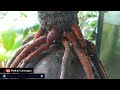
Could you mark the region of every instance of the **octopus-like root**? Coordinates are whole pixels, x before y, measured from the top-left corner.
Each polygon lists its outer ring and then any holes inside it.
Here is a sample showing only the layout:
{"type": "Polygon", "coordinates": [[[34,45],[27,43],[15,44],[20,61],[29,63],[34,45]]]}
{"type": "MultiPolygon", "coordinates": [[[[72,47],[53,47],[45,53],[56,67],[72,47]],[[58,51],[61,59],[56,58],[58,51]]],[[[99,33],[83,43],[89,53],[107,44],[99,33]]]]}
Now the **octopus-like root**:
{"type": "Polygon", "coordinates": [[[56,29],[52,28],[50,32],[48,34],[46,38],[46,36],[42,36],[38,38],[32,43],[27,46],[16,58],[10,66],[10,68],[16,68],[19,63],[23,60],[23,62],[20,67],[20,68],[24,68],[25,66],[30,60],[38,55],[43,51],[49,48],[49,47],[52,43],[52,42],[58,38],[59,36],[59,34],[56,29]],[[40,45],[38,49],[32,52],[30,51],[33,49],[37,46],[41,44],[42,44],[45,43],[45,44],[41,46],[40,45]],[[26,58],[25,59],[25,60],[22,59],[26,58]]]}
{"type": "Polygon", "coordinates": [[[72,30],[79,41],[83,49],[87,48],[86,47],[86,43],[82,34],[81,31],[80,27],[75,23],[73,23],[71,27],[72,30]]]}
{"type": "Polygon", "coordinates": [[[97,69],[101,78],[105,79],[109,79],[108,73],[106,71],[100,60],[98,59],[96,46],[90,41],[88,40],[86,40],[86,42],[88,46],[89,49],[90,47],[90,51],[88,48],[89,52],[88,50],[89,53],[88,53],[90,57],[97,69]]]}
{"type": "Polygon", "coordinates": [[[27,43],[33,39],[34,39],[34,40],[38,38],[43,34],[43,29],[42,31],[41,26],[36,33],[31,34],[26,37],[28,38],[26,38],[22,41],[22,45],[26,44],[27,43]]]}
{"type": "MultiPolygon", "coordinates": [[[[18,50],[18,51],[12,59],[8,66],[8,67],[13,68],[24,68],[31,59],[37,56],[43,51],[49,48],[53,41],[57,39],[59,36],[59,34],[55,28],[52,28],[48,34],[47,33],[47,37],[45,36],[41,36],[42,32],[41,28],[35,35],[33,35],[35,40],[33,40],[35,41],[29,44],[23,44],[23,48],[18,50]],[[41,46],[40,45],[40,44],[45,44],[41,46]],[[33,48],[38,47],[35,49],[33,48]]],[[[79,33],[79,28],[78,28],[75,23],[75,26],[74,23],[72,29],[75,34],[76,35],[69,33],[68,32],[66,36],[65,36],[68,40],[69,42],[70,40],[72,44],[75,52],[76,52],[77,55],[80,60],[81,64],[82,64],[85,71],[85,72],[87,79],[93,79],[94,77],[91,66],[90,65],[89,58],[86,56],[84,51],[83,48],[85,48],[85,41],[82,39],[84,39],[81,33],[80,31],[79,33]],[[80,41],[80,45],[82,43],[81,48],[80,46],[77,42],[77,40],[80,41]],[[74,37],[76,36],[77,38],[74,37]]],[[[65,48],[65,52],[63,58],[61,70],[61,75],[60,77],[61,79],[66,78],[66,74],[65,73],[67,69],[67,65],[68,59],[70,53],[70,49],[68,44],[67,40],[63,39],[65,40],[62,40],[63,45],[65,48]]],[[[24,42],[26,42],[30,40],[29,36],[28,39],[24,40],[24,42]]]]}
{"type": "Polygon", "coordinates": [[[30,41],[35,37],[36,33],[32,33],[34,34],[27,35],[29,36],[22,41],[22,46],[30,41]]]}
{"type": "MultiPolygon", "coordinates": [[[[68,30],[59,33],[59,32],[55,27],[50,30],[49,32],[45,32],[44,36],[43,33],[44,30],[43,30],[40,28],[37,33],[33,34],[29,36],[24,40],[22,44],[23,46],[19,49],[18,50],[15,54],[11,59],[8,64],[7,67],[12,68],[25,68],[28,63],[34,58],[36,57],[44,51],[48,49],[53,42],[53,41],[58,40],[58,39],[62,41],[62,43],[65,48],[64,55],[62,59],[61,72],[60,79],[64,79],[67,78],[67,73],[69,58],[71,50],[70,49],[70,45],[69,41],[71,42],[73,50],[74,50],[82,65],[87,79],[94,79],[94,74],[92,70],[91,63],[91,62],[93,58],[89,57],[90,56],[87,50],[87,44],[83,37],[82,32],[81,34],[80,27],[75,23],[74,22],[71,26],[71,31],[69,32],[65,32],[68,30]],[[33,39],[33,41],[30,40],[33,39]],[[29,42],[30,41],[32,42],[29,42]]],[[[107,78],[106,72],[105,71],[100,61],[97,61],[98,69],[101,74],[102,72],[102,75],[100,76],[107,78]]],[[[93,56],[95,56],[96,51],[94,47],[91,46],[91,49],[93,49],[93,53],[92,51],[93,56]]]]}
{"type": "Polygon", "coordinates": [[[70,46],[70,44],[67,39],[63,38],[65,39],[62,39],[62,43],[65,48],[64,55],[62,60],[61,71],[60,79],[66,79],[67,77],[68,66],[70,53],[71,53],[70,46]]]}
{"type": "MultiPolygon", "coordinates": [[[[36,33],[28,35],[27,38],[26,38],[22,41],[22,46],[16,50],[16,53],[10,59],[8,62],[6,66],[8,69],[13,62],[16,58],[27,47],[34,44],[33,43],[35,44],[36,43],[38,42],[40,44],[39,42],[41,42],[40,39],[43,39],[39,37],[43,34],[43,30],[41,29],[41,26],[36,33]],[[34,40],[32,40],[33,38],[34,40]],[[39,38],[39,39],[38,38],[39,38]],[[37,39],[37,40],[36,39],[37,39]],[[32,40],[32,41],[31,40],[32,40]]],[[[17,66],[18,69],[22,63],[23,62],[19,63],[19,65],[17,66]]],[[[45,40],[44,40],[45,41],[45,40]]],[[[37,47],[38,47],[38,46],[37,47]]],[[[29,47],[30,48],[30,47],[29,47]]],[[[33,50],[32,50],[33,51],[33,50]]]]}
{"type": "Polygon", "coordinates": [[[79,44],[77,39],[76,39],[74,34],[72,33],[68,33],[64,32],[64,36],[72,43],[73,48],[79,59],[82,65],[86,75],[87,79],[94,79],[94,76],[91,65],[90,64],[90,58],[87,56],[86,55],[84,50],[79,44]]]}
{"type": "Polygon", "coordinates": [[[6,66],[8,69],[18,55],[20,54],[27,45],[28,44],[24,44],[23,46],[19,48],[13,56],[12,59],[11,57],[6,66]]]}

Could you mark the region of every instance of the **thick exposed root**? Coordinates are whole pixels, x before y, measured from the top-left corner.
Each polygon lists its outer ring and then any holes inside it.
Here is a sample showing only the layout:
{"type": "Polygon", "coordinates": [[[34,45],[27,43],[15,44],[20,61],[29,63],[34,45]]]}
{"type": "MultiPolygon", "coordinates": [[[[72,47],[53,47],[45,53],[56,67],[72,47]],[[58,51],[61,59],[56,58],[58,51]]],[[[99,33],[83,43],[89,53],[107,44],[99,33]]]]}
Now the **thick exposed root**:
{"type": "Polygon", "coordinates": [[[101,62],[100,60],[99,62],[99,70],[102,75],[104,78],[105,79],[110,79],[107,72],[106,71],[101,62]]]}
{"type": "Polygon", "coordinates": [[[52,30],[48,33],[46,43],[42,46],[41,46],[36,50],[29,55],[23,62],[20,67],[21,68],[23,68],[27,65],[28,61],[29,63],[31,59],[39,55],[40,53],[49,48],[53,41],[57,39],[59,36],[59,34],[56,29],[50,29],[52,30]]]}
{"type": "Polygon", "coordinates": [[[43,31],[40,27],[39,29],[35,35],[34,38],[35,39],[39,38],[43,33],[43,31]]]}
{"type": "Polygon", "coordinates": [[[93,51],[93,55],[96,56],[97,61],[98,59],[98,66],[97,64],[99,72],[104,79],[109,79],[108,73],[106,71],[101,62],[97,57],[97,52],[96,46],[92,43],[91,44],[91,48],[93,51]]]}
{"type": "Polygon", "coordinates": [[[71,28],[78,40],[79,40],[82,47],[84,50],[86,47],[86,43],[83,36],[79,26],[75,23],[73,23],[71,27],[71,28]]]}
{"type": "Polygon", "coordinates": [[[65,35],[67,39],[68,37],[68,40],[70,40],[73,46],[73,48],[79,59],[82,65],[86,75],[87,79],[94,79],[94,75],[92,69],[92,68],[89,61],[90,59],[87,55],[86,57],[85,50],[84,52],[83,48],[81,48],[77,41],[77,40],[73,34],[71,33],[64,33],[64,37],[65,35]]]}
{"type": "Polygon", "coordinates": [[[63,38],[62,43],[65,48],[64,56],[63,56],[61,68],[61,72],[60,79],[66,79],[67,77],[68,65],[70,54],[71,53],[70,50],[70,46],[69,42],[65,39],[64,40],[63,38]]]}
{"type": "Polygon", "coordinates": [[[23,59],[18,65],[16,68],[20,68],[20,67],[23,62],[23,59]]]}
{"type": "Polygon", "coordinates": [[[36,33],[28,35],[28,37],[27,38],[23,40],[22,45],[22,46],[27,43],[34,38],[34,37],[36,33]]]}
{"type": "Polygon", "coordinates": [[[19,48],[13,56],[9,61],[6,66],[8,69],[10,66],[18,55],[22,52],[27,45],[28,45],[30,44],[25,44],[19,48]]]}
{"type": "Polygon", "coordinates": [[[44,36],[41,37],[37,39],[32,43],[27,46],[17,57],[10,66],[10,68],[16,68],[17,66],[21,61],[22,60],[30,53],[32,49],[33,49],[40,44],[44,43],[46,41],[46,37],[44,36]]]}
{"type": "Polygon", "coordinates": [[[93,61],[99,73],[101,78],[105,79],[109,79],[109,77],[106,71],[101,63],[102,62],[98,59],[96,47],[91,41],[86,40],[88,47],[89,48],[91,49],[88,51],[88,53],[89,55],[93,61]]]}

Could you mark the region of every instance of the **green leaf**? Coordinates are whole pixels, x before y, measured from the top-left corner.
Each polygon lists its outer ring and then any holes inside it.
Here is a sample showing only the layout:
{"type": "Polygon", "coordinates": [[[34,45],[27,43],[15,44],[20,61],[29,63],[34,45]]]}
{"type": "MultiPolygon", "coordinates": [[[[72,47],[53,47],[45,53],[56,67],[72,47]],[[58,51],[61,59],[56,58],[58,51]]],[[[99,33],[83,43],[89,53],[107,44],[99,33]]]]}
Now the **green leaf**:
{"type": "Polygon", "coordinates": [[[10,30],[6,30],[4,31],[3,31],[0,33],[2,40],[3,47],[8,51],[12,48],[15,42],[16,34],[16,33],[10,30]]]}
{"type": "Polygon", "coordinates": [[[6,57],[6,53],[7,53],[6,49],[2,47],[0,47],[0,62],[4,61],[6,57]]]}
{"type": "Polygon", "coordinates": [[[33,33],[34,32],[38,31],[38,30],[40,26],[39,24],[35,24],[32,28],[33,33]]]}
{"type": "Polygon", "coordinates": [[[93,18],[89,18],[85,21],[88,22],[89,25],[91,23],[98,20],[98,18],[96,17],[91,17],[93,18]]]}
{"type": "Polygon", "coordinates": [[[96,40],[91,41],[96,45],[96,40]]]}
{"type": "Polygon", "coordinates": [[[27,29],[23,30],[23,38],[25,38],[28,34],[30,30],[30,28],[25,28],[27,29]]]}
{"type": "Polygon", "coordinates": [[[0,34],[0,48],[2,45],[2,38],[0,34]]]}
{"type": "Polygon", "coordinates": [[[13,50],[9,50],[6,54],[6,59],[5,57],[4,61],[8,61],[15,53],[17,49],[15,50],[11,51],[13,50]]]}
{"type": "Polygon", "coordinates": [[[12,49],[10,50],[13,51],[20,47],[23,40],[23,38],[19,36],[19,37],[16,38],[16,41],[12,49]]]}

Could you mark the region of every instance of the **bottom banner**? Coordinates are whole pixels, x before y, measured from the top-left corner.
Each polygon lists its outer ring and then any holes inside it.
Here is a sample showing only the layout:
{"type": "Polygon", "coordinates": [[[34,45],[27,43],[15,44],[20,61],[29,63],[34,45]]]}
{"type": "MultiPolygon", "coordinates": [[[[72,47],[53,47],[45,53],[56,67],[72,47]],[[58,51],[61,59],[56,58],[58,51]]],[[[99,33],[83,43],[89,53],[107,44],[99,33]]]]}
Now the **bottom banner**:
{"type": "Polygon", "coordinates": [[[45,74],[0,74],[0,78],[3,79],[4,79],[16,78],[17,80],[17,78],[20,79],[31,78],[35,79],[34,78],[40,79],[45,78],[45,74]]]}

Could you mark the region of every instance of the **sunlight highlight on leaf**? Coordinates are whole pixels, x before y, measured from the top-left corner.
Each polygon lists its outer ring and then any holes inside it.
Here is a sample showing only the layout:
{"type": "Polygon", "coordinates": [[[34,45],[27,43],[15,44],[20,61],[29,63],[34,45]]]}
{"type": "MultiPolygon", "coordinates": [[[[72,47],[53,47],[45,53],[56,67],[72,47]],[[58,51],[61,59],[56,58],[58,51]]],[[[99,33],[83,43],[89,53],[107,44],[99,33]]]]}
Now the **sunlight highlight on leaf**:
{"type": "Polygon", "coordinates": [[[1,62],[5,60],[7,51],[2,47],[0,47],[0,62],[1,62]]]}

